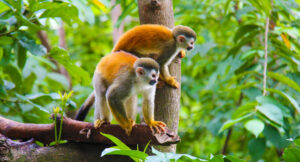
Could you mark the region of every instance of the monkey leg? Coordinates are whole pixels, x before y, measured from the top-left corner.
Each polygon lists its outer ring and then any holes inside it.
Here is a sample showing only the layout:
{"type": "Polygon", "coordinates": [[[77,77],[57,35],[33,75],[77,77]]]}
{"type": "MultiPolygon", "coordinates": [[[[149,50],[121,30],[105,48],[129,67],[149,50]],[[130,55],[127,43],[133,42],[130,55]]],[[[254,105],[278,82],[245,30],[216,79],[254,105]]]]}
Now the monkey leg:
{"type": "Polygon", "coordinates": [[[101,127],[102,124],[108,124],[111,122],[112,116],[111,118],[111,113],[106,101],[105,95],[106,89],[106,87],[104,87],[105,84],[102,79],[100,74],[95,74],[93,82],[94,82],[95,96],[95,103],[94,122],[94,127],[98,128],[101,127]]]}
{"type": "Polygon", "coordinates": [[[150,128],[153,131],[157,133],[165,132],[165,130],[166,124],[160,121],[155,121],[154,118],[154,104],[155,92],[155,88],[154,88],[151,90],[143,93],[143,111],[144,119],[146,123],[150,128]]]}
{"type": "Polygon", "coordinates": [[[107,93],[106,96],[107,102],[110,108],[113,115],[120,125],[125,131],[128,136],[130,136],[132,130],[132,126],[136,123],[131,119],[128,119],[125,109],[124,103],[126,98],[129,97],[130,91],[129,87],[126,87],[120,88],[118,84],[114,84],[109,88],[107,93]]]}
{"type": "Polygon", "coordinates": [[[128,119],[130,119],[134,121],[134,124],[132,125],[135,125],[136,116],[137,112],[137,97],[136,95],[132,95],[134,96],[129,97],[126,102],[125,106],[126,108],[126,112],[128,119]]]}
{"type": "Polygon", "coordinates": [[[160,69],[161,75],[163,77],[159,77],[166,82],[166,83],[172,87],[177,88],[179,88],[179,81],[178,83],[175,76],[171,76],[169,72],[168,66],[166,65],[165,65],[160,69]]]}

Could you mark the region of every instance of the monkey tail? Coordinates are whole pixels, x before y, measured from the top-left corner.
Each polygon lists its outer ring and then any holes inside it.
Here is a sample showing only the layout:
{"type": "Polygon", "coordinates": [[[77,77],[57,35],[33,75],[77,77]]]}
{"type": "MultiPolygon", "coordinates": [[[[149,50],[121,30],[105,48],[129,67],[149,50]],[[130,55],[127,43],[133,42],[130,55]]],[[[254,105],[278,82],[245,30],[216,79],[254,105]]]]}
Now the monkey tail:
{"type": "Polygon", "coordinates": [[[85,101],[84,103],[80,108],[75,117],[75,120],[82,121],[84,120],[93,104],[95,100],[95,95],[93,91],[85,101]]]}

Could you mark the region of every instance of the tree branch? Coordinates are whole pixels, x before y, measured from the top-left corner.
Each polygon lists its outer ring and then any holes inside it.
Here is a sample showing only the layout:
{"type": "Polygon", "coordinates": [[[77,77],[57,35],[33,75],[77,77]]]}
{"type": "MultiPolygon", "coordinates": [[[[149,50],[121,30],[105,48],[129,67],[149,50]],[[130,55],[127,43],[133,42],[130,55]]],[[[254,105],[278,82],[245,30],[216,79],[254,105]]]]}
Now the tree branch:
{"type": "MultiPolygon", "coordinates": [[[[91,161],[112,162],[110,161],[116,162],[133,161],[129,157],[125,156],[106,156],[100,157],[102,151],[106,148],[112,145],[103,145],[87,143],[71,143],[73,142],[53,146],[45,147],[40,147],[35,144],[33,140],[25,141],[27,142],[22,142],[14,141],[0,134],[0,162],[12,161],[48,161],[46,162],[53,161],[53,162],[62,161],[66,162],[68,161],[72,162],[77,161],[91,161]]],[[[133,150],[136,146],[132,146],[133,150]]]]}
{"type": "MultiPolygon", "coordinates": [[[[268,38],[269,26],[270,20],[268,16],[266,19],[265,31],[264,46],[264,66],[263,77],[264,75],[263,82],[263,96],[266,96],[267,90],[266,91],[267,86],[266,88],[267,80],[267,67],[268,51],[268,38]]],[[[272,0],[271,0],[271,7],[273,2],[272,0]]],[[[271,11],[273,10],[270,10],[270,14],[271,16],[271,11]]]]}
{"type": "MultiPolygon", "coordinates": [[[[166,133],[160,134],[153,134],[149,127],[144,124],[138,124],[133,127],[131,136],[127,136],[122,128],[118,125],[103,125],[101,128],[97,129],[94,128],[92,123],[82,122],[70,119],[71,118],[63,118],[62,134],[61,139],[66,140],[91,143],[113,144],[110,140],[100,134],[100,132],[110,134],[116,137],[121,140],[126,144],[130,145],[137,144],[147,144],[151,140],[150,144],[159,145],[167,145],[177,143],[180,141],[179,136],[173,132],[167,129],[166,133]]],[[[1,117],[0,118],[0,133],[11,139],[20,139],[27,140],[32,138],[41,142],[45,144],[49,144],[50,142],[54,141],[54,124],[26,124],[17,122],[1,117]]],[[[59,131],[59,124],[57,124],[58,126],[57,130],[59,131]]],[[[58,123],[61,121],[60,120],[55,121],[58,123]]]]}

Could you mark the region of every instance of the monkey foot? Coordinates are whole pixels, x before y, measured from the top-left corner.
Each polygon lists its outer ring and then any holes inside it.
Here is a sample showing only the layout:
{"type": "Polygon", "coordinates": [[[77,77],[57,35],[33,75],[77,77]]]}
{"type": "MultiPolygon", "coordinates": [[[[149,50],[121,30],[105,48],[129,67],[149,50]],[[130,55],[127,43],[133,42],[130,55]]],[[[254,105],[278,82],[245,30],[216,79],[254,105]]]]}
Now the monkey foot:
{"type": "Polygon", "coordinates": [[[179,88],[179,81],[178,83],[175,76],[171,76],[171,77],[166,78],[165,81],[167,84],[175,88],[179,88]]]}
{"type": "Polygon", "coordinates": [[[120,125],[125,131],[125,133],[129,136],[130,136],[132,131],[132,127],[136,124],[134,120],[131,119],[130,118],[128,123],[124,125],[120,125]]]}
{"type": "Polygon", "coordinates": [[[160,133],[165,132],[165,128],[163,128],[167,126],[166,125],[164,122],[158,121],[152,121],[148,124],[147,124],[150,128],[152,131],[152,132],[156,133],[160,133]]]}
{"type": "Polygon", "coordinates": [[[94,121],[94,126],[95,128],[99,128],[104,124],[110,124],[110,122],[103,120],[98,119],[94,121]]]}
{"type": "Polygon", "coordinates": [[[180,51],[178,56],[181,58],[184,58],[186,56],[186,52],[183,50],[180,51]]]}

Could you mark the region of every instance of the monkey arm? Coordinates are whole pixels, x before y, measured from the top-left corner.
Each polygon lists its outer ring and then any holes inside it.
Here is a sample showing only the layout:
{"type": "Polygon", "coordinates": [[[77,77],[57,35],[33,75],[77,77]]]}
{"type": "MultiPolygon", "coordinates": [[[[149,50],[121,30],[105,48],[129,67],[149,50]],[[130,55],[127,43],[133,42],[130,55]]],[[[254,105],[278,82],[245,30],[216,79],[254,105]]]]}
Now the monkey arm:
{"type": "Polygon", "coordinates": [[[144,119],[147,124],[152,123],[150,122],[154,120],[154,106],[155,92],[155,88],[154,88],[149,92],[150,91],[143,93],[143,108],[142,106],[143,111],[144,119]]]}
{"type": "Polygon", "coordinates": [[[161,73],[160,78],[164,81],[171,86],[175,88],[179,88],[179,84],[174,76],[171,76],[169,72],[169,68],[165,63],[162,67],[161,65],[160,71],[161,73]]]}
{"type": "Polygon", "coordinates": [[[148,91],[144,93],[143,94],[143,111],[144,119],[146,123],[150,128],[152,131],[153,127],[155,131],[158,132],[162,132],[159,130],[165,131],[166,124],[160,121],[155,121],[154,118],[154,105],[155,93],[156,87],[154,87],[154,88],[149,91],[151,92],[148,91]]]}

